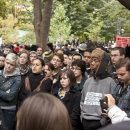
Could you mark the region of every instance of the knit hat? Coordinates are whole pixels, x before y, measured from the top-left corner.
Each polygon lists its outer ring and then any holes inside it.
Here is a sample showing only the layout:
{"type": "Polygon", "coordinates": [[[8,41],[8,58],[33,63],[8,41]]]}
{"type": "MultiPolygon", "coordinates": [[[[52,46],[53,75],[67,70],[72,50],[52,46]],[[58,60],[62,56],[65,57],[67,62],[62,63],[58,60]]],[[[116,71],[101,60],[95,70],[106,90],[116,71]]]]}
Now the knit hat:
{"type": "Polygon", "coordinates": [[[108,74],[109,76],[107,69],[108,71],[108,67],[110,60],[110,55],[106,52],[100,49],[97,49],[93,50],[91,54],[91,58],[97,58],[100,62],[99,66],[97,67],[96,72],[93,73],[94,78],[98,77],[98,78],[102,79],[108,77],[108,74]]]}
{"type": "Polygon", "coordinates": [[[45,62],[45,63],[51,61],[51,60],[53,56],[53,51],[47,51],[42,54],[44,55],[42,55],[45,62]]]}
{"type": "Polygon", "coordinates": [[[94,49],[96,50],[93,50],[91,54],[91,58],[99,58],[97,59],[101,60],[103,55],[104,51],[99,49],[94,49]]]}
{"type": "Polygon", "coordinates": [[[84,43],[83,43],[79,45],[78,49],[82,51],[86,51],[87,47],[88,46],[84,43]]]}

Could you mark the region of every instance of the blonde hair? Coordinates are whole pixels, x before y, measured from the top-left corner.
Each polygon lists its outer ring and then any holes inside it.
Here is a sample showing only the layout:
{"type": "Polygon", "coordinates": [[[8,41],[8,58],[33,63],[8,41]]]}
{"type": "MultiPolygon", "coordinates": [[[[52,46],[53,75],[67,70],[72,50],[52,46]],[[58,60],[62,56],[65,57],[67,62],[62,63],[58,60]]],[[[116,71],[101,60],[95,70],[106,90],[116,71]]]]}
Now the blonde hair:
{"type": "Polygon", "coordinates": [[[14,62],[15,60],[16,64],[17,67],[18,63],[18,56],[14,53],[9,53],[8,55],[7,53],[6,60],[9,60],[10,62],[14,62]]]}

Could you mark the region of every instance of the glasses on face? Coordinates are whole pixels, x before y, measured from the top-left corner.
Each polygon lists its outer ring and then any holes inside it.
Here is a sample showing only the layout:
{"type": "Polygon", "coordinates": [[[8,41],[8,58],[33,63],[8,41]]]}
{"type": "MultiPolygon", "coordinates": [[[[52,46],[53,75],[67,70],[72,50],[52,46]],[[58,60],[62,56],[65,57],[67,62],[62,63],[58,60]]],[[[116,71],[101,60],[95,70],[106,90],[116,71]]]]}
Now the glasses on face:
{"type": "Polygon", "coordinates": [[[71,67],[71,70],[81,70],[81,68],[77,67],[71,67]]]}
{"type": "Polygon", "coordinates": [[[96,58],[91,58],[90,60],[90,64],[92,62],[98,63],[96,62],[100,62],[100,60],[96,58]]]}

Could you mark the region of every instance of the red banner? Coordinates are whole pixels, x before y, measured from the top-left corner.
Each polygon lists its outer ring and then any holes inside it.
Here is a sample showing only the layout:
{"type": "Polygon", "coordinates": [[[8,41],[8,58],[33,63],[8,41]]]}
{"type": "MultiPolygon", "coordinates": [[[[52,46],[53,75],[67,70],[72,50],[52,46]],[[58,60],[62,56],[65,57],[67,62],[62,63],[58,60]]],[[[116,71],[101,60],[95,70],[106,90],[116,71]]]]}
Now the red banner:
{"type": "Polygon", "coordinates": [[[130,37],[126,37],[116,36],[116,41],[115,39],[116,47],[127,47],[125,46],[130,45],[130,37]]]}

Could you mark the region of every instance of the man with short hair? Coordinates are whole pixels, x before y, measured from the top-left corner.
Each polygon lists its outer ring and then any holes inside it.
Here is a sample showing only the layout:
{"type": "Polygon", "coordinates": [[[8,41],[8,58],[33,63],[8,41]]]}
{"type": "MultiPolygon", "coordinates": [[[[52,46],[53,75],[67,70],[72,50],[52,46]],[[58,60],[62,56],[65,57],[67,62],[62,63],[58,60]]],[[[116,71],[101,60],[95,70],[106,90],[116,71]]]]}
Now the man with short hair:
{"type": "Polygon", "coordinates": [[[12,51],[12,46],[10,45],[6,45],[3,49],[3,53],[6,55],[12,52],[13,50],[12,51]]]}
{"type": "Polygon", "coordinates": [[[82,60],[82,55],[79,53],[75,53],[72,55],[72,59],[73,61],[78,60],[82,60]]]}
{"type": "Polygon", "coordinates": [[[111,52],[111,60],[113,65],[115,65],[120,59],[125,58],[125,49],[121,47],[116,47],[112,49],[111,52]]]}
{"type": "Polygon", "coordinates": [[[109,65],[109,69],[110,75],[117,83],[117,76],[116,72],[115,65],[120,59],[124,59],[125,57],[125,49],[121,47],[116,47],[112,49],[110,53],[111,55],[111,63],[113,63],[109,65]]]}
{"type": "Polygon", "coordinates": [[[83,60],[85,61],[86,65],[86,76],[89,77],[91,71],[90,67],[91,55],[91,50],[87,49],[88,50],[84,51],[83,56],[83,60]]]}
{"type": "Polygon", "coordinates": [[[116,71],[120,85],[116,85],[118,86],[114,89],[113,95],[116,101],[117,106],[127,113],[128,117],[130,117],[130,61],[127,57],[126,59],[121,59],[116,63],[115,68],[116,66],[116,71]]]}

